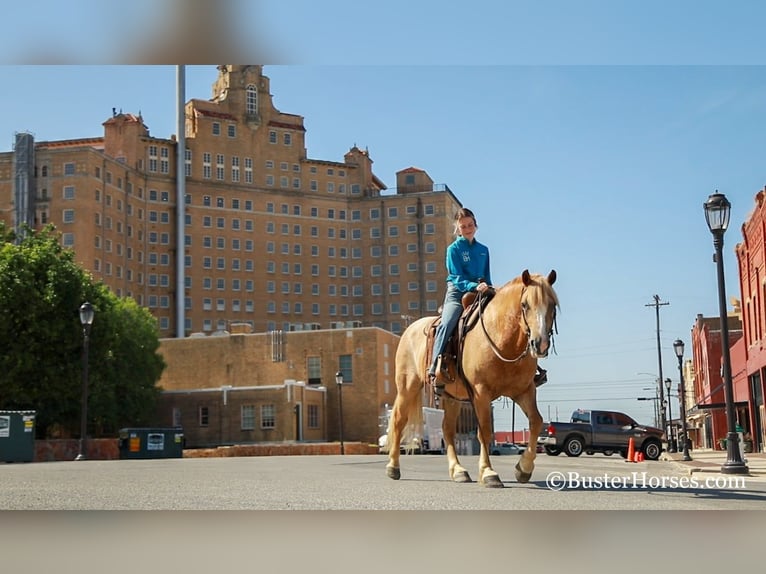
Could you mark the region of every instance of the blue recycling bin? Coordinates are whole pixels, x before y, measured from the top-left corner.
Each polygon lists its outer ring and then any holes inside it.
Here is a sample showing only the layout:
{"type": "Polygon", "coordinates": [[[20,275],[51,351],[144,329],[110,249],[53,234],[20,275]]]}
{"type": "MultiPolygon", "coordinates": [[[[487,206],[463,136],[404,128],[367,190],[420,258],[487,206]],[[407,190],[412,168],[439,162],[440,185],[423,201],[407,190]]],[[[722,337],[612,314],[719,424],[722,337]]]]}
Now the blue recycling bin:
{"type": "Polygon", "coordinates": [[[21,411],[1,410],[0,415],[0,461],[9,462],[30,462],[34,461],[35,441],[35,427],[36,411],[25,410],[21,411]]]}
{"type": "Polygon", "coordinates": [[[182,427],[172,428],[124,428],[119,430],[119,449],[120,459],[182,458],[183,454],[184,437],[182,427]]]}

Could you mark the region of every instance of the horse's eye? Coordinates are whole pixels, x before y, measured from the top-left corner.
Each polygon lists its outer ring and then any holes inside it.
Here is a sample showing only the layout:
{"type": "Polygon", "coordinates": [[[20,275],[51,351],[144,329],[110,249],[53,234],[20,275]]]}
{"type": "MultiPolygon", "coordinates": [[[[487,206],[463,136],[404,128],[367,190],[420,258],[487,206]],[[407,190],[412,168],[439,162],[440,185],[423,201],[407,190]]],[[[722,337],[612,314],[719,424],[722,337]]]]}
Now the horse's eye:
{"type": "Polygon", "coordinates": [[[527,311],[529,308],[529,306],[527,302],[526,301],[522,301],[521,306],[524,311],[527,311]]]}

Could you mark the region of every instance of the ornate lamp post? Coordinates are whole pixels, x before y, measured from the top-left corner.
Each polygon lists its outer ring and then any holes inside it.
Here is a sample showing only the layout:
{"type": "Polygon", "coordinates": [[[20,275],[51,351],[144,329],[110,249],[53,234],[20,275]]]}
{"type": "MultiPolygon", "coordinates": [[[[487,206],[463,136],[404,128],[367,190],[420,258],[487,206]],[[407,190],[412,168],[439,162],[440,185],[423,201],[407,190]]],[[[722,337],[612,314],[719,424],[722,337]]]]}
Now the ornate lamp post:
{"type": "Polygon", "coordinates": [[[675,353],[678,359],[679,377],[680,384],[679,393],[682,430],[683,442],[683,461],[692,461],[689,451],[689,443],[687,425],[685,401],[686,403],[685,383],[683,373],[683,366],[684,342],[678,338],[673,344],[675,353]]]}
{"type": "Polygon", "coordinates": [[[80,320],[83,328],[83,364],[81,410],[81,417],[79,447],[79,453],[74,460],[85,460],[86,456],[87,409],[88,399],[88,373],[89,337],[90,331],[94,318],[94,310],[92,306],[89,302],[84,302],[79,309],[80,320]]]}
{"type": "Polygon", "coordinates": [[[721,328],[722,364],[727,424],[728,429],[727,438],[727,459],[721,467],[721,473],[740,474],[746,474],[750,472],[740,453],[735,423],[734,403],[729,344],[729,338],[722,249],[724,235],[729,223],[731,205],[725,196],[717,192],[710,195],[704,206],[706,221],[714,239],[715,259],[717,266],[717,274],[719,301],[719,309],[721,328]]]}
{"type": "Polygon", "coordinates": [[[666,397],[668,420],[668,429],[669,433],[668,438],[668,452],[677,452],[676,443],[675,441],[673,428],[671,403],[670,399],[671,379],[667,378],[665,379],[666,397]]]}
{"type": "Polygon", "coordinates": [[[343,418],[342,399],[342,395],[343,375],[341,371],[337,371],[335,377],[336,383],[338,391],[338,400],[339,422],[340,453],[341,455],[345,454],[344,450],[343,433],[343,418]]]}

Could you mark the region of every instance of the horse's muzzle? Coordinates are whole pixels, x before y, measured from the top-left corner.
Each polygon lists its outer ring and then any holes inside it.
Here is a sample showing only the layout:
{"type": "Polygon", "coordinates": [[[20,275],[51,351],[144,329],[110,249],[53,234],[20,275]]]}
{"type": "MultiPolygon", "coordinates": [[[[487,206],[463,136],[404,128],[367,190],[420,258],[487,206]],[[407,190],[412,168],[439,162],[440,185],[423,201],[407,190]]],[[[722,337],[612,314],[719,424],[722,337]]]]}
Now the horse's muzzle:
{"type": "Polygon", "coordinates": [[[532,354],[537,358],[546,358],[548,355],[549,347],[550,349],[549,338],[543,339],[533,339],[530,344],[532,350],[532,354]]]}

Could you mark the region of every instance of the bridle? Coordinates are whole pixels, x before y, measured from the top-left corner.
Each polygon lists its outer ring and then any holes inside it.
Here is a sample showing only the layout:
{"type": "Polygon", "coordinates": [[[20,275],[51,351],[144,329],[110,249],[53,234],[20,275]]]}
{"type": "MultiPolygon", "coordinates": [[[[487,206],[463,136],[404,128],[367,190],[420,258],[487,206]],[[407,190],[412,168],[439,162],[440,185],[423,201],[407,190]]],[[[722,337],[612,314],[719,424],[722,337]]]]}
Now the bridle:
{"type": "MultiPolygon", "coordinates": [[[[528,356],[531,343],[531,330],[526,315],[527,307],[522,303],[520,303],[521,313],[526,328],[527,344],[521,354],[514,358],[507,358],[503,356],[500,350],[491,338],[486,329],[483,319],[484,306],[478,304],[479,312],[479,318],[483,333],[493,352],[497,358],[506,363],[515,363],[523,359],[528,356]]],[[[554,304],[552,326],[548,332],[548,336],[552,348],[555,354],[554,331],[557,335],[556,309],[554,304]]],[[[521,292],[520,301],[522,300],[527,287],[525,286],[521,292]]],[[[479,293],[477,298],[479,302],[484,295],[483,293],[479,293]]]]}

